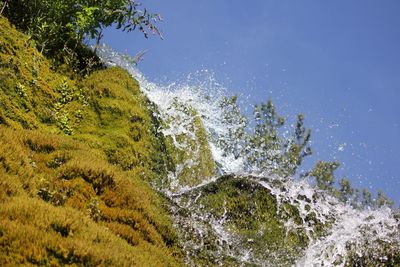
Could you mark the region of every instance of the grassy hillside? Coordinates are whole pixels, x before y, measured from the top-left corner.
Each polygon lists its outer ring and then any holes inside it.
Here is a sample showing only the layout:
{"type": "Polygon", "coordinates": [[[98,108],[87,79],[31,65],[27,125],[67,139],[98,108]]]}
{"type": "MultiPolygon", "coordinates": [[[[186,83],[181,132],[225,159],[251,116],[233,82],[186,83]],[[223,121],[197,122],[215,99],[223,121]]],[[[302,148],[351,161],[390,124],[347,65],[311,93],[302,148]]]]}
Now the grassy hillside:
{"type": "Polygon", "coordinates": [[[172,167],[166,155],[162,136],[156,134],[157,121],[152,115],[150,104],[140,92],[137,83],[124,70],[117,68],[100,70],[83,79],[64,67],[63,71],[56,69],[35,48],[33,41],[27,36],[15,30],[5,18],[0,18],[0,220],[0,265],[7,266],[38,264],[55,266],[62,265],[165,266],[177,266],[181,264],[176,236],[163,199],[150,188],[148,181],[159,179],[172,167]]]}

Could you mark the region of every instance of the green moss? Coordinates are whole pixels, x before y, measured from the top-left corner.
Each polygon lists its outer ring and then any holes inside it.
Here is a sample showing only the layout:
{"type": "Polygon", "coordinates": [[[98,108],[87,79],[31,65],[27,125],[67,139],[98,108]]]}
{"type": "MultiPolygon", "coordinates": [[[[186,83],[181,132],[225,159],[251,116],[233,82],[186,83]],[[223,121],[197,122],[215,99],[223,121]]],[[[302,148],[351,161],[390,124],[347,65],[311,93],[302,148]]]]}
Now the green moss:
{"type": "Polygon", "coordinates": [[[149,102],[140,92],[137,82],[131,78],[127,72],[117,68],[112,68],[99,71],[90,76],[84,81],[84,85],[89,92],[89,104],[91,109],[87,111],[85,116],[75,137],[96,146],[101,146],[107,156],[110,163],[119,165],[123,170],[134,170],[147,171],[147,179],[151,180],[157,176],[165,176],[171,165],[165,152],[163,139],[157,131],[156,125],[157,123],[150,106],[149,102]]]}
{"type": "MultiPolygon", "coordinates": [[[[191,200],[190,210],[183,212],[183,216],[189,216],[191,212],[200,210],[202,214],[210,214],[214,218],[224,218],[225,222],[224,229],[234,237],[235,243],[240,247],[233,249],[251,250],[254,258],[269,262],[274,266],[286,266],[294,263],[296,258],[300,256],[303,249],[307,246],[309,242],[297,209],[292,205],[285,203],[278,207],[275,196],[267,189],[250,179],[230,176],[226,176],[219,179],[215,182],[192,191],[181,197],[181,205],[185,207],[185,199],[190,200],[196,199],[195,204],[191,200]],[[291,222],[292,227],[286,227],[287,222],[291,222]]],[[[205,248],[199,251],[193,256],[198,258],[200,262],[210,257],[216,249],[211,246],[209,249],[205,248]]],[[[214,239],[212,233],[210,236],[204,237],[214,239]]]]}
{"type": "MultiPolygon", "coordinates": [[[[181,103],[175,102],[175,108],[190,118],[186,130],[189,132],[174,136],[175,140],[171,137],[167,137],[165,142],[166,146],[166,151],[170,156],[174,166],[176,166],[175,175],[179,183],[173,182],[167,185],[168,187],[173,189],[181,187],[198,185],[216,175],[216,166],[211,153],[208,143],[208,136],[201,120],[198,116],[195,110],[181,103]]],[[[165,127],[173,127],[173,121],[177,118],[171,117],[166,123],[165,127]]]]}
{"type": "Polygon", "coordinates": [[[86,78],[74,75],[72,71],[52,70],[51,64],[31,44],[29,37],[18,32],[4,18],[0,18],[0,219],[0,265],[25,265],[34,264],[58,266],[62,265],[157,266],[176,266],[181,264],[176,234],[166,208],[164,199],[152,190],[148,182],[162,179],[167,172],[170,164],[165,152],[164,139],[156,132],[157,122],[153,116],[148,100],[140,93],[137,82],[124,70],[117,68],[100,70],[86,78]]]}
{"type": "Polygon", "coordinates": [[[363,254],[361,255],[355,251],[352,250],[351,245],[348,246],[349,254],[346,259],[338,259],[338,261],[344,262],[344,266],[356,266],[377,267],[381,267],[392,266],[396,267],[400,266],[400,256],[397,248],[391,244],[382,240],[381,242],[376,242],[367,250],[363,251],[363,254]]]}

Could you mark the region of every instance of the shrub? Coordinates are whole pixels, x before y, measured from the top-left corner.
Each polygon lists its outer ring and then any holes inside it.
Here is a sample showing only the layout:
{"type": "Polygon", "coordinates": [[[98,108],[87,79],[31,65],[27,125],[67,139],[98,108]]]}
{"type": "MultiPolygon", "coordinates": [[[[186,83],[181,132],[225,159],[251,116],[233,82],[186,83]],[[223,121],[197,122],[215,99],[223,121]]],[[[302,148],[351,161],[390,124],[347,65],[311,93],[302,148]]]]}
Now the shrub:
{"type": "Polygon", "coordinates": [[[21,30],[31,35],[36,42],[39,50],[57,59],[62,62],[81,65],[85,62],[86,66],[94,63],[90,60],[94,55],[88,51],[82,43],[88,39],[95,39],[98,43],[102,35],[102,30],[106,27],[113,25],[124,31],[132,31],[138,28],[144,35],[147,38],[150,33],[155,33],[161,36],[160,32],[155,24],[160,18],[158,14],[149,13],[146,9],[140,9],[141,4],[134,0],[113,0],[95,1],[77,0],[4,0],[0,2],[0,10],[4,8],[3,13],[9,20],[21,30]]]}

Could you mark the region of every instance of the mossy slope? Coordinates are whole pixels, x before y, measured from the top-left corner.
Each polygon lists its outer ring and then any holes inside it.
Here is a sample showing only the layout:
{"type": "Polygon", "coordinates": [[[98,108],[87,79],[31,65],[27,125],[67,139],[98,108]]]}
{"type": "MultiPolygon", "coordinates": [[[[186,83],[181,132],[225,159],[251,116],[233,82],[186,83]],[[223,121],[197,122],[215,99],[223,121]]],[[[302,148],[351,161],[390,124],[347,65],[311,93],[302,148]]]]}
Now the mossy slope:
{"type": "Polygon", "coordinates": [[[17,265],[28,264],[51,265],[170,266],[180,265],[175,233],[161,197],[153,191],[145,180],[150,180],[163,176],[170,167],[164,152],[163,137],[156,134],[157,121],[152,117],[148,102],[140,92],[137,83],[123,69],[115,68],[101,70],[83,79],[71,72],[53,70],[50,62],[35,49],[29,37],[16,31],[4,18],[0,18],[0,219],[0,265],[17,265]]]}
{"type": "Polygon", "coordinates": [[[273,266],[289,266],[293,264],[307,245],[309,241],[296,207],[286,203],[278,205],[276,199],[269,190],[263,187],[249,177],[223,176],[216,181],[183,194],[176,197],[181,205],[177,217],[183,227],[188,242],[203,243],[205,246],[191,245],[190,257],[193,262],[200,265],[210,264],[237,265],[244,264],[245,260],[230,257],[230,255],[242,255],[246,251],[251,251],[251,257],[248,261],[249,266],[257,266],[263,262],[268,262],[273,266]],[[190,224],[184,222],[189,218],[195,217],[200,221],[204,220],[203,231],[199,231],[190,224]],[[216,234],[221,230],[212,231],[213,225],[208,222],[223,222],[223,230],[226,233],[217,238],[216,234]],[[285,224],[288,220],[292,222],[292,227],[288,228],[285,224]],[[230,240],[230,245],[224,243],[226,238],[230,240]],[[220,254],[216,253],[220,249],[220,254]]]}

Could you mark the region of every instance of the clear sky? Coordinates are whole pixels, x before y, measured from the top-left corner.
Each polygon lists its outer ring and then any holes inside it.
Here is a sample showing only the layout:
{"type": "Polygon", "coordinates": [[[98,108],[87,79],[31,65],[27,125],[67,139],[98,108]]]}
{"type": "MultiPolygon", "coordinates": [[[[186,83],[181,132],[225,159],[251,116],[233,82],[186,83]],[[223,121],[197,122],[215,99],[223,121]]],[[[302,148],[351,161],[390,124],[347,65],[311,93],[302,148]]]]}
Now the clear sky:
{"type": "Polygon", "coordinates": [[[335,159],[343,163],[338,176],[347,176],[355,186],[366,187],[373,191],[381,189],[396,202],[400,201],[400,0],[345,0],[327,1],[251,0],[247,1],[231,0],[143,0],[143,5],[151,11],[160,13],[164,20],[160,25],[165,41],[154,36],[146,41],[139,32],[126,34],[113,30],[106,31],[103,41],[115,49],[133,55],[142,50],[149,50],[139,68],[149,80],[167,82],[181,79],[190,73],[205,69],[212,71],[216,79],[233,94],[244,95],[250,105],[271,98],[282,114],[292,118],[300,112],[305,115],[307,125],[313,129],[312,144],[315,154],[308,164],[318,159],[329,160],[335,159]]]}

